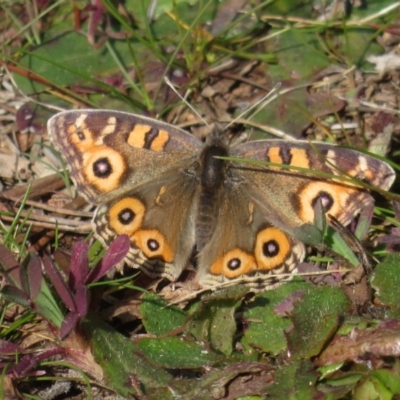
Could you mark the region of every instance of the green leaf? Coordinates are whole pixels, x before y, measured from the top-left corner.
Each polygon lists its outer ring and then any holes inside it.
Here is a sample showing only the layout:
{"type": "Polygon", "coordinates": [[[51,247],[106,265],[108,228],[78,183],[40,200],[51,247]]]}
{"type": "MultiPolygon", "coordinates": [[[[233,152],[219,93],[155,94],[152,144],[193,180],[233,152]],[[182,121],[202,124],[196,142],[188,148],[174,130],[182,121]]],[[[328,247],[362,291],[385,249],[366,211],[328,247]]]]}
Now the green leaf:
{"type": "Polygon", "coordinates": [[[371,375],[376,378],[385,385],[385,387],[389,389],[392,394],[400,394],[400,374],[389,370],[383,369],[378,369],[376,370],[371,372],[371,375]]]}
{"type": "Polygon", "coordinates": [[[315,387],[315,383],[317,379],[316,373],[312,371],[312,364],[308,361],[300,361],[287,366],[285,366],[276,371],[275,378],[275,383],[270,387],[268,387],[268,397],[272,399],[299,400],[307,400],[317,398],[318,391],[315,387]]]}
{"type": "Polygon", "coordinates": [[[377,265],[371,280],[371,285],[375,290],[377,299],[384,304],[390,307],[390,314],[395,317],[400,317],[400,293],[399,289],[400,285],[400,275],[399,273],[400,257],[399,253],[391,253],[381,263],[377,265]]]}
{"type": "Polygon", "coordinates": [[[100,364],[104,371],[108,385],[122,395],[126,396],[134,394],[138,394],[131,383],[133,377],[135,381],[140,387],[141,391],[145,392],[150,388],[164,386],[168,383],[172,376],[162,369],[155,366],[144,359],[142,355],[138,352],[138,346],[129,339],[120,334],[94,314],[91,314],[81,322],[81,326],[89,340],[96,362],[100,364]]]}
{"type": "Polygon", "coordinates": [[[302,281],[298,281],[294,280],[275,289],[258,294],[249,305],[243,316],[246,322],[247,327],[242,338],[241,342],[248,352],[252,352],[256,349],[275,355],[286,349],[287,345],[285,335],[285,331],[293,324],[288,317],[279,315],[275,312],[275,307],[286,299],[287,297],[296,292],[309,290],[311,285],[302,281]]]}
{"type": "MultiPolygon", "coordinates": [[[[107,83],[107,78],[114,77],[133,67],[133,62],[130,50],[131,46],[135,48],[135,55],[141,62],[142,66],[156,62],[153,54],[139,42],[129,39],[132,41],[111,41],[106,45],[96,49],[88,42],[86,37],[76,32],[70,32],[62,35],[45,34],[43,44],[31,51],[26,51],[19,61],[19,66],[27,69],[42,79],[36,80],[14,73],[14,78],[20,90],[29,95],[42,95],[49,88],[42,80],[48,81],[51,87],[59,88],[73,98],[82,98],[78,91],[73,91],[66,88],[78,86],[92,93],[89,97],[85,95],[85,103],[100,106],[104,108],[113,106],[113,108],[121,110],[131,110],[134,105],[142,107],[142,104],[136,103],[132,97],[128,97],[112,85],[107,83]],[[71,54],[71,43],[73,42],[74,50],[71,54]],[[108,92],[108,96],[104,96],[104,92],[108,92]]],[[[141,101],[143,97],[138,89],[134,87],[141,101]]],[[[45,97],[50,101],[50,97],[45,97]]]]}
{"type": "Polygon", "coordinates": [[[222,356],[216,354],[208,350],[202,345],[198,343],[185,340],[184,338],[176,337],[168,337],[159,339],[145,338],[139,340],[138,345],[143,354],[150,360],[166,368],[177,368],[181,369],[198,368],[208,365],[212,365],[221,360],[222,356]]]}
{"type": "Polygon", "coordinates": [[[350,310],[351,304],[349,300],[340,289],[331,287],[315,287],[309,291],[296,303],[291,317],[294,327],[287,337],[291,354],[296,359],[313,357],[319,354],[324,346],[337,330],[340,316],[344,314],[350,310]]]}
{"type": "Polygon", "coordinates": [[[219,291],[201,299],[201,301],[196,310],[193,310],[186,323],[184,328],[186,332],[190,333],[198,340],[204,341],[210,344],[213,349],[227,355],[231,355],[233,348],[233,338],[237,330],[236,321],[234,315],[236,309],[240,304],[243,297],[248,291],[248,288],[239,285],[223,290],[219,291]]]}
{"type": "Polygon", "coordinates": [[[147,332],[157,335],[163,335],[178,327],[182,326],[185,320],[186,316],[184,311],[175,306],[168,306],[168,304],[165,300],[154,294],[147,293],[143,296],[140,308],[142,316],[142,320],[147,332]]]}
{"type": "Polygon", "coordinates": [[[41,285],[40,290],[35,299],[35,304],[37,312],[49,321],[56,327],[60,327],[64,318],[64,316],[56,301],[45,280],[43,278],[41,285]]]}
{"type": "Polygon", "coordinates": [[[371,399],[388,400],[393,400],[393,395],[385,386],[381,381],[370,376],[359,381],[355,387],[352,392],[352,400],[367,400],[371,399]]]}
{"type": "Polygon", "coordinates": [[[354,266],[358,266],[361,262],[359,260],[345,240],[340,234],[328,226],[324,238],[324,243],[333,251],[341,256],[348,261],[354,266]]]}
{"type": "Polygon", "coordinates": [[[323,234],[319,228],[313,224],[309,223],[306,223],[294,229],[294,233],[295,237],[304,243],[307,244],[314,246],[317,246],[321,244],[323,239],[323,234]]]}
{"type": "MultiPolygon", "coordinates": [[[[175,399],[180,398],[194,400],[211,400],[228,398],[239,399],[238,395],[249,393],[259,393],[263,394],[266,380],[261,377],[262,373],[267,371],[271,368],[262,363],[250,362],[243,362],[226,365],[222,368],[218,368],[212,369],[201,377],[201,379],[192,379],[191,382],[182,379],[172,381],[170,384],[171,391],[176,394],[175,399]],[[252,376],[251,381],[247,381],[246,377],[252,376]],[[229,391],[229,397],[226,396],[229,391]]],[[[258,400],[261,397],[255,396],[253,398],[258,400]]]]}

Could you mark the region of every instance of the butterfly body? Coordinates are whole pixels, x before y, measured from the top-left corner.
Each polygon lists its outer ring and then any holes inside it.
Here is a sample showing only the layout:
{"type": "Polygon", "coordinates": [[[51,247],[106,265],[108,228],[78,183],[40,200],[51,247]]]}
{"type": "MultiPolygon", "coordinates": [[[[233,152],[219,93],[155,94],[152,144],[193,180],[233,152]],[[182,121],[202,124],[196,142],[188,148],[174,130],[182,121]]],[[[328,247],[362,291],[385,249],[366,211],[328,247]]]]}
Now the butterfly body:
{"type": "Polygon", "coordinates": [[[88,201],[98,205],[93,221],[96,236],[106,245],[117,235],[126,234],[130,237],[131,247],[126,262],[150,275],[176,280],[187,265],[194,251],[197,253],[197,281],[205,288],[238,278],[257,288],[271,287],[279,281],[274,275],[294,272],[298,263],[305,258],[305,245],[296,238],[295,231],[304,224],[313,222],[315,204],[319,199],[327,212],[346,226],[365,205],[372,203],[372,198],[368,192],[356,184],[343,182],[338,178],[342,171],[347,175],[387,190],[394,180],[394,171],[388,164],[359,152],[330,145],[276,140],[265,140],[230,146],[221,134],[214,133],[203,143],[184,131],[165,123],[128,113],[104,110],[79,110],[60,113],[49,119],[49,131],[57,149],[63,154],[71,168],[71,176],[79,191],[88,201]],[[334,177],[321,178],[310,172],[314,170],[334,177]]]}

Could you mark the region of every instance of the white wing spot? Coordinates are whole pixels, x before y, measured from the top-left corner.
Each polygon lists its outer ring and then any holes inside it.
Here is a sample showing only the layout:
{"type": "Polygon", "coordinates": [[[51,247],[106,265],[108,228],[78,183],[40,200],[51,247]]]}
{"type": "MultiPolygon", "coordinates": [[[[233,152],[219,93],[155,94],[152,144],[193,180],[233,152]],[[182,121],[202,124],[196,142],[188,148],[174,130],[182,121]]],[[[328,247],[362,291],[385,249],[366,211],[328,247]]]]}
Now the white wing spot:
{"type": "Polygon", "coordinates": [[[76,119],[75,124],[77,128],[80,128],[83,124],[87,117],[87,114],[80,114],[78,118],[76,119]]]}
{"type": "Polygon", "coordinates": [[[337,166],[336,163],[336,155],[334,151],[333,150],[329,150],[327,153],[326,158],[328,166],[337,166]]]}
{"type": "Polygon", "coordinates": [[[363,172],[369,170],[368,162],[365,156],[360,155],[358,158],[360,172],[361,171],[363,172]]]}
{"type": "Polygon", "coordinates": [[[104,128],[101,133],[103,135],[111,134],[115,131],[116,127],[116,119],[115,117],[111,117],[107,119],[107,124],[104,128]]]}

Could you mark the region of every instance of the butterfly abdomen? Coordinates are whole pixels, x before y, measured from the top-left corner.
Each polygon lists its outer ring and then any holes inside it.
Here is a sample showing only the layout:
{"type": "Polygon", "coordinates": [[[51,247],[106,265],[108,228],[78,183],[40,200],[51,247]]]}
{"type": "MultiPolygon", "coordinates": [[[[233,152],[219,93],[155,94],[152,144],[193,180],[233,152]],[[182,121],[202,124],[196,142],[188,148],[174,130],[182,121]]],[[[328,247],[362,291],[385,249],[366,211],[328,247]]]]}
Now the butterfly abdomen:
{"type": "Polygon", "coordinates": [[[226,161],[217,157],[226,157],[229,153],[224,145],[217,143],[205,147],[200,156],[199,161],[200,166],[199,171],[199,190],[200,194],[198,206],[198,211],[196,221],[196,245],[197,251],[200,251],[210,240],[215,228],[215,224],[217,220],[218,214],[221,190],[225,180],[226,170],[226,161]]]}

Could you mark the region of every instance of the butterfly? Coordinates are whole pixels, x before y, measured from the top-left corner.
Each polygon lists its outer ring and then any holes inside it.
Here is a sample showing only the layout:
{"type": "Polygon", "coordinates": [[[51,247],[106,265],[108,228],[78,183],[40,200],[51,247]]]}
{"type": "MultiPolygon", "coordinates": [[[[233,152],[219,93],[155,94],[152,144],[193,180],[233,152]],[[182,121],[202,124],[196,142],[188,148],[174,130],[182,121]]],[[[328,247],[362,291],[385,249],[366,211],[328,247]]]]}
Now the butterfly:
{"type": "Polygon", "coordinates": [[[210,134],[204,143],[188,133],[172,125],[130,113],[107,110],[74,110],[58,113],[48,121],[48,130],[54,144],[64,157],[71,170],[71,177],[81,195],[98,207],[92,220],[95,234],[106,246],[118,235],[127,234],[130,239],[130,248],[125,263],[154,277],[164,277],[174,282],[186,267],[194,251],[197,255],[197,271],[195,281],[204,288],[239,280],[256,289],[271,288],[283,280],[276,274],[287,274],[288,280],[305,256],[305,244],[295,236],[296,230],[314,221],[315,205],[320,201],[327,216],[332,216],[345,226],[367,205],[373,202],[371,195],[361,186],[351,182],[343,182],[339,177],[344,174],[385,190],[389,189],[395,178],[394,169],[387,163],[357,151],[328,144],[281,140],[263,140],[231,145],[223,135],[216,133],[210,134]],[[331,174],[331,178],[320,178],[311,171],[331,174]]]}

